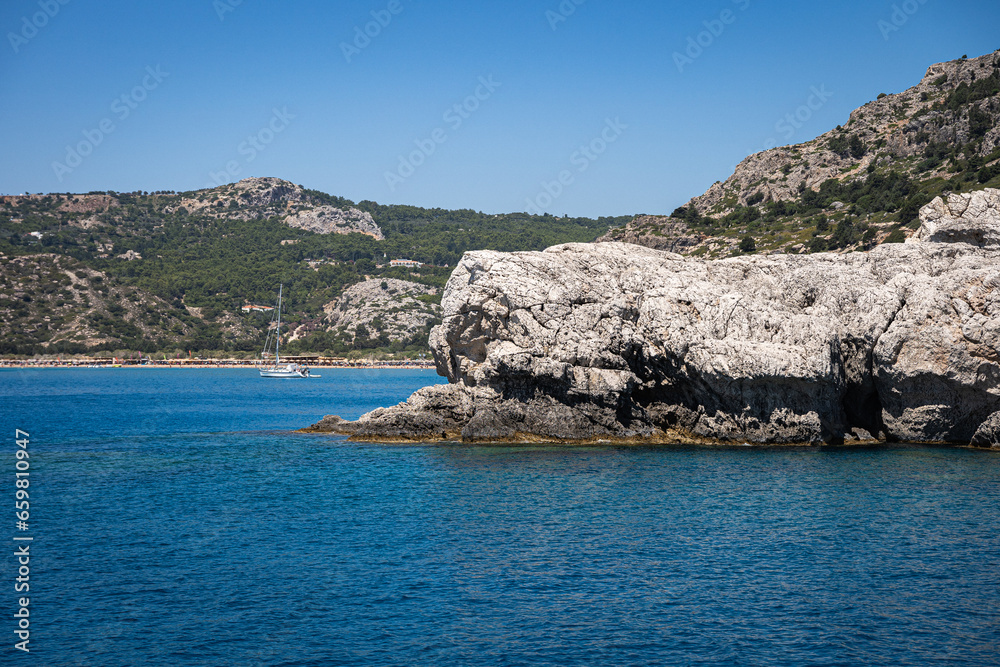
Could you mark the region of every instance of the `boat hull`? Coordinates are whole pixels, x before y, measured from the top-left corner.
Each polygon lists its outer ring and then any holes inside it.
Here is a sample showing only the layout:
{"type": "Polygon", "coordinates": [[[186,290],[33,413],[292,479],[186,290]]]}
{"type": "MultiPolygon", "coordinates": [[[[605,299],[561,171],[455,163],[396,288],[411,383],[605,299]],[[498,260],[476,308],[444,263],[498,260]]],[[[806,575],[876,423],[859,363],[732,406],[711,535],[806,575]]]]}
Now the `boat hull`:
{"type": "Polygon", "coordinates": [[[261,369],[259,371],[260,377],[273,378],[279,378],[292,379],[309,377],[308,375],[299,370],[269,370],[261,369]]]}

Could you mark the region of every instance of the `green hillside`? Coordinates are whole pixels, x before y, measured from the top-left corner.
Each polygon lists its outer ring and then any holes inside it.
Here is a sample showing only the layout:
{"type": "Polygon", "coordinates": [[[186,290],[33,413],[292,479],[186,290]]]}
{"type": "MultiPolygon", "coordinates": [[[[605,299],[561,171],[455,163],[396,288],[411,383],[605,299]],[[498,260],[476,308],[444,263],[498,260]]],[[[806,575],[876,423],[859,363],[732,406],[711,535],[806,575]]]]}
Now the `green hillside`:
{"type": "MultiPolygon", "coordinates": [[[[561,218],[523,214],[491,215],[469,210],[446,210],[350,201],[274,179],[249,179],[238,184],[197,192],[94,192],[83,195],[51,194],[0,198],[0,278],[4,293],[0,305],[0,355],[131,349],[145,352],[200,351],[254,351],[267,320],[258,314],[243,315],[240,310],[245,303],[272,303],[279,283],[285,284],[286,318],[291,327],[315,317],[347,287],[368,277],[398,278],[441,288],[464,252],[472,249],[537,250],[563,242],[588,242],[630,218],[561,218]],[[363,233],[318,233],[288,226],[287,214],[320,208],[354,209],[370,215],[385,237],[380,240],[363,233]],[[156,304],[165,326],[143,320],[141,329],[114,306],[120,298],[156,304]],[[80,286],[89,299],[67,291],[67,271],[90,270],[103,284],[80,286]],[[35,256],[47,268],[27,282],[14,258],[35,256]],[[387,266],[392,259],[411,259],[425,264],[413,269],[387,266]],[[59,310],[60,327],[37,311],[45,305],[59,310]],[[103,326],[103,335],[92,324],[95,316],[103,326]],[[50,294],[61,295],[49,305],[50,294]]],[[[325,347],[313,350],[309,340],[295,341],[289,351],[343,353],[359,348],[353,337],[344,345],[331,344],[330,336],[315,336],[325,347]]],[[[361,344],[378,344],[377,332],[361,344]]],[[[426,341],[409,347],[426,349],[426,341]]]]}

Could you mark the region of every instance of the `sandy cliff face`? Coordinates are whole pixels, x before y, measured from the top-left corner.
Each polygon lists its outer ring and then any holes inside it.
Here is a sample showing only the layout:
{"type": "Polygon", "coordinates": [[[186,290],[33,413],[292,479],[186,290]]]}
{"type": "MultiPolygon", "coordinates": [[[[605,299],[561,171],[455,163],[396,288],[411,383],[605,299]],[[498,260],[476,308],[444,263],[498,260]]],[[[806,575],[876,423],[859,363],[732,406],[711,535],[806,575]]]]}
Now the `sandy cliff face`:
{"type": "Polygon", "coordinates": [[[938,199],[922,211],[924,226],[914,243],[882,245],[868,253],[753,256],[707,261],[621,243],[571,244],[529,253],[468,252],[448,282],[443,300],[444,321],[430,336],[438,368],[452,383],[419,391],[407,403],[369,413],[353,424],[328,422],[329,428],[367,439],[564,440],[622,439],[685,442],[814,443],[877,439],[997,444],[1000,431],[1000,249],[996,242],[1000,191],[988,190],[945,202],[938,199]]]}

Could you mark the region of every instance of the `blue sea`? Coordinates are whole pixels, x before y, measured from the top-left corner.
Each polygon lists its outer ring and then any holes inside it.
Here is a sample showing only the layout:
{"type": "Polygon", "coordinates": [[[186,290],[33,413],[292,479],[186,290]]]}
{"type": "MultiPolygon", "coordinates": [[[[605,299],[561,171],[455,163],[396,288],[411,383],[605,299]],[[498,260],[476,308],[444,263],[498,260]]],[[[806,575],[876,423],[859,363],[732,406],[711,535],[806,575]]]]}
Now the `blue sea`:
{"type": "Polygon", "coordinates": [[[0,496],[6,494],[9,555],[16,536],[30,536],[30,655],[15,649],[17,562],[11,554],[3,562],[0,664],[47,665],[1000,665],[1000,454],[966,449],[891,446],[868,448],[790,448],[415,446],[351,443],[340,437],[292,433],[330,413],[352,419],[377,406],[396,404],[419,387],[443,381],[430,371],[322,370],[321,380],[262,380],[251,370],[131,369],[0,370],[4,431],[0,496]],[[15,529],[15,428],[30,432],[30,522],[26,532],[15,529]]]}

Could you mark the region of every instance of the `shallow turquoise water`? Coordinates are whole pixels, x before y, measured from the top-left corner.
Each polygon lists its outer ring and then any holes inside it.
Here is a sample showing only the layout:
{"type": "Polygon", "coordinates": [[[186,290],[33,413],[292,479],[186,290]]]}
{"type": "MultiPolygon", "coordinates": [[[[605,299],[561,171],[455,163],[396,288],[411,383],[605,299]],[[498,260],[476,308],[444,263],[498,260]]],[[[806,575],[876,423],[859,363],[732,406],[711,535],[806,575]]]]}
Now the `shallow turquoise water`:
{"type": "MultiPolygon", "coordinates": [[[[391,405],[421,386],[442,380],[431,372],[324,370],[321,381],[267,381],[241,370],[78,369],[0,372],[9,479],[13,479],[14,428],[32,433],[32,662],[41,665],[635,664],[844,665],[1000,665],[1000,455],[988,452],[911,447],[836,449],[382,446],[288,432],[330,413],[352,418],[378,405],[391,405]]],[[[0,601],[10,620],[16,597],[7,583],[0,601]]],[[[25,662],[9,647],[0,651],[0,662],[25,662]]],[[[12,583],[16,564],[8,557],[3,575],[12,583]]]]}

